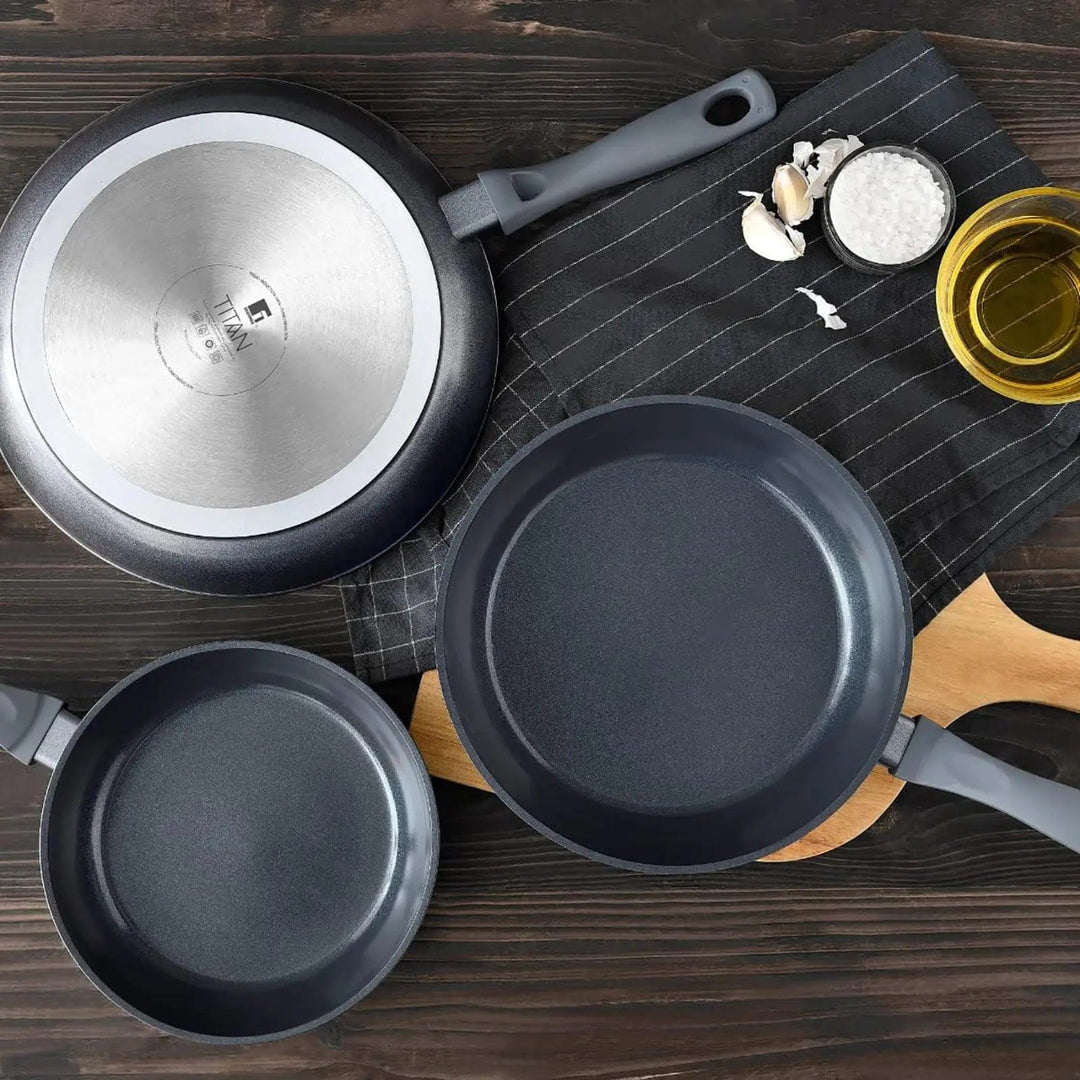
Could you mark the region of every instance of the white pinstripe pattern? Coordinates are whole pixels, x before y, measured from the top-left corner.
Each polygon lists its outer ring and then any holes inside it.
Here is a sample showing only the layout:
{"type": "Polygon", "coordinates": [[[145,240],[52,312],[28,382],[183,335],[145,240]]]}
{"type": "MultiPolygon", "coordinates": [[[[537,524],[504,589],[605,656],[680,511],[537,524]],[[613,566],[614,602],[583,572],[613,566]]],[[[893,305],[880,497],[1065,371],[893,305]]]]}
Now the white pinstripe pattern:
{"type": "MultiPolygon", "coordinates": [[[[862,455],[898,433],[940,407],[967,395],[978,389],[978,384],[973,384],[958,393],[936,401],[902,423],[886,432],[853,454],[844,459],[843,464],[848,465],[862,455]]],[[[889,391],[887,397],[909,383],[928,373],[919,373],[908,378],[889,391]]]]}
{"type": "MultiPolygon", "coordinates": [[[[662,368],[651,374],[617,396],[616,400],[620,400],[633,394],[647,383],[669,371],[674,366],[731,330],[762,318],[791,301],[797,294],[792,293],[762,312],[727,325],[698,344],[681,354],[662,368]]],[[[793,333],[806,329],[817,320],[816,315],[813,319],[784,333],[725,369],[725,374],[729,373],[765,349],[793,333]]],[[[839,268],[839,264],[814,280],[811,285],[817,284],[839,268]]],[[[660,331],[655,331],[650,337],[660,331]]],[[[627,349],[622,355],[631,350],[627,349]]]]}
{"type": "Polygon", "coordinates": [[[947,124],[961,116],[966,114],[981,104],[979,101],[974,101],[963,109],[958,112],[951,114],[927,131],[913,140],[913,144],[917,144],[947,124]]]}
{"type": "Polygon", "coordinates": [[[1009,169],[1026,160],[1025,155],[1021,154],[1010,162],[972,184],[962,192],[957,194],[966,194],[978,187],[989,180],[994,178],[1009,169]]]}
{"type": "Polygon", "coordinates": [[[409,640],[412,645],[414,662],[419,668],[420,662],[415,640],[415,633],[412,615],[412,610],[408,594],[408,575],[404,555],[404,545],[398,548],[400,557],[403,575],[402,582],[405,602],[407,606],[409,631],[409,640]]]}
{"type": "MultiPolygon", "coordinates": [[[[535,407],[541,407],[556,395],[553,390],[549,390],[544,396],[536,401],[535,406],[526,406],[530,410],[514,419],[504,430],[491,416],[491,423],[500,433],[500,439],[503,437],[510,438],[509,433],[528,417],[530,412],[540,424],[542,429],[546,429],[549,425],[541,419],[535,411],[535,407]]],[[[495,440],[477,457],[476,463],[480,462],[501,440],[495,440]]],[[[508,384],[506,388],[525,405],[525,403],[518,393],[508,384]]],[[[511,443],[516,447],[517,443],[511,438],[511,443]]]]}
{"type": "MultiPolygon", "coordinates": [[[[887,353],[880,353],[847,373],[786,413],[781,419],[787,420],[803,409],[814,403],[840,386],[871,368],[879,362],[929,338],[939,332],[936,325],[917,339],[906,341],[887,353]]],[[[897,315],[901,314],[910,307],[926,298],[927,294],[923,294],[888,316],[880,320],[858,336],[873,332],[897,315]]],[[[815,355],[814,359],[835,347],[835,343],[815,355]]]]}
{"type": "MultiPolygon", "coordinates": [[[[938,554],[933,548],[927,545],[927,550],[945,573],[947,578],[959,592],[959,588],[949,575],[948,570],[938,554]]],[[[923,603],[929,607],[935,615],[939,609],[928,597],[923,599],[923,603]]]]}
{"type": "Polygon", "coordinates": [[[887,524],[910,510],[924,500],[931,497],[950,484],[955,482],[959,478],[976,469],[995,457],[1036,436],[1053,426],[1066,406],[1062,405],[1045,424],[1033,431],[1020,436],[1008,443],[987,454],[958,473],[954,474],[931,490],[924,493],[893,513],[885,520],[887,524]]]}
{"type": "MultiPolygon", "coordinates": [[[[543,375],[542,369],[529,357],[526,367],[516,375],[495,391],[489,410],[493,409],[507,391],[511,391],[517,396],[517,391],[512,391],[512,387],[526,375],[532,372],[536,372],[543,375]]],[[[513,335],[507,342],[508,349],[511,341],[515,340],[517,336],[513,335]]],[[[519,345],[525,355],[529,355],[523,346],[519,345]]],[[[542,401],[553,395],[549,393],[542,401]]],[[[543,402],[537,402],[538,406],[543,402]]]]}
{"type": "MultiPolygon", "coordinates": [[[[380,616],[377,607],[377,599],[374,585],[369,579],[368,583],[371,597],[372,617],[371,621],[375,624],[379,653],[382,654],[383,650],[383,643],[381,629],[380,616]]],[[[386,672],[385,663],[382,663],[382,669],[384,677],[386,672]]]]}
{"type": "Polygon", "coordinates": [[[959,592],[959,588],[953,580],[946,565],[936,551],[930,545],[926,545],[926,549],[932,556],[946,576],[947,581],[959,592]]]}
{"type": "MultiPolygon", "coordinates": [[[[490,443],[477,458],[473,468],[470,468],[467,474],[459,483],[453,494],[456,495],[472,477],[476,466],[483,465],[488,473],[488,477],[494,476],[496,470],[487,463],[486,458],[489,453],[505,439],[512,447],[511,455],[519,449],[519,445],[508,435],[508,430],[503,428],[493,417],[489,416],[488,423],[495,427],[499,434],[499,438],[490,443]]],[[[450,544],[465,516],[463,514],[456,523],[452,526],[445,539],[446,543],[450,544]]],[[[509,431],[524,417],[525,413],[511,424],[509,431]]],[[[449,504],[451,496],[445,501],[449,504]]]]}
{"type": "MultiPolygon", "coordinates": [[[[870,401],[852,413],[837,421],[828,428],[813,437],[820,440],[840,426],[846,423],[863,412],[873,407],[912,382],[952,365],[955,361],[951,357],[942,363],[924,371],[915,374],[897,384],[879,398],[870,401]]],[[[972,383],[966,392],[977,389],[979,384],[972,383]]],[[[916,344],[925,338],[920,338],[911,344],[916,344]]],[[[923,337],[932,335],[933,330],[923,337]]]]}
{"type": "MultiPolygon", "coordinates": [[[[770,348],[786,338],[810,328],[819,321],[816,315],[807,321],[788,330],[778,335],[739,360],[691,391],[692,394],[699,394],[719,380],[738,368],[742,364],[770,348]]],[[[840,338],[799,365],[801,367],[812,360],[817,358],[838,345],[848,343],[870,330],[868,330],[852,337],[840,338]]],[[[853,297],[849,298],[838,305],[838,310],[848,304],[852,303],[867,293],[878,287],[885,280],[882,279],[862,290],[853,297]]],[[[790,371],[783,374],[765,387],[757,391],[742,403],[747,404],[762,393],[776,385],[791,373],[790,371]]],[[[811,286],[818,283],[840,266],[836,266],[810,283],[811,286]]],[[[792,295],[762,314],[766,314],[793,298],[796,294],[792,295]]],[[[708,344],[720,334],[716,334],[702,344],[708,344]]],[[[685,353],[672,362],[676,363],[689,353],[685,353]]],[[[884,322],[889,316],[879,321],[884,322]]]]}
{"type": "MultiPolygon", "coordinates": [[[[691,392],[695,394],[700,393],[734,370],[747,360],[770,348],[791,335],[808,329],[819,322],[816,315],[803,323],[778,335],[750,354],[711,378],[691,392]]],[[[850,342],[868,331],[863,331],[857,335],[841,338],[812,356],[799,367],[802,366],[838,345],[850,342]]],[[[880,280],[838,304],[838,310],[860,298],[884,282],[880,280]]],[[[771,383],[757,391],[746,400],[746,404],[784,379],[791,372],[786,372],[771,383]]],[[[813,285],[822,280],[826,275],[822,275],[809,284],[813,285]]],[[[793,299],[796,293],[787,299],[793,299]]]]}
{"type": "MultiPolygon", "coordinates": [[[[543,430],[548,426],[540,417],[536,411],[534,405],[528,403],[518,392],[509,382],[506,387],[518,401],[537,422],[543,430]]],[[[550,391],[535,404],[542,405],[553,396],[554,391],[550,391]]],[[[525,418],[524,414],[510,426],[510,431],[520,420],[525,418]]]]}
{"type": "MultiPolygon", "coordinates": [[[[720,221],[713,221],[699,229],[688,237],[672,245],[657,255],[610,280],[591,288],[565,304],[556,311],[522,332],[522,337],[539,329],[595,293],[609,288],[661,260],[671,253],[715,226],[720,221]]],[[[663,287],[640,298],[603,322],[593,327],[582,336],[551,354],[549,359],[553,360],[578,344],[593,333],[609,324],[639,305],[670,289],[684,285],[744,249],[743,244],[738,244],[719,258],[696,271],[688,277],[674,281],[663,287]]]]}
{"type": "MultiPolygon", "coordinates": [[[[500,432],[500,438],[490,443],[478,456],[449,494],[443,500],[444,504],[449,504],[462,490],[472,477],[477,466],[482,465],[487,469],[489,477],[495,473],[486,460],[487,456],[498,444],[503,436],[509,437],[509,433],[528,416],[528,412],[515,419],[505,430],[498,426],[490,412],[488,419],[500,432]]],[[[539,408],[556,395],[554,390],[550,390],[534,404],[539,408]]],[[[512,384],[526,372],[522,372],[502,389],[510,390],[519,401],[523,401],[517,391],[512,389],[512,384]]],[[[549,426],[535,412],[533,407],[528,407],[544,430],[549,426]]],[[[454,526],[447,539],[453,536],[456,526],[454,526]]],[[[511,439],[512,445],[517,446],[511,439]]]]}
{"type": "MultiPolygon", "coordinates": [[[[806,406],[822,397],[858,374],[862,374],[881,361],[897,355],[933,336],[939,331],[934,326],[930,331],[887,352],[876,356],[821,391],[812,398],[785,414],[785,420],[806,406]]],[[[917,373],[900,384],[905,386],[949,365],[955,361],[950,360],[931,368],[917,373]]],[[[846,423],[857,413],[851,413],[839,423],[846,423]]],[[[881,399],[876,399],[870,406],[877,405],[881,399]]],[[[865,408],[860,408],[857,412],[863,412],[865,408]]],[[[832,429],[839,425],[834,425],[832,429]]]]}
{"type": "Polygon", "coordinates": [[[413,642],[400,642],[384,647],[380,646],[375,649],[366,650],[354,653],[354,659],[358,661],[377,656],[380,660],[380,667],[383,673],[383,678],[386,678],[386,670],[385,657],[389,653],[403,649],[408,649],[435,639],[433,633],[417,637],[413,642]]]}
{"type": "MultiPolygon", "coordinates": [[[[510,425],[508,429],[503,429],[493,418],[489,417],[489,422],[495,426],[499,433],[499,438],[488,445],[482,454],[478,456],[474,465],[460,482],[455,490],[454,495],[463,488],[473,474],[476,465],[484,464],[490,478],[496,472],[486,461],[487,455],[505,438],[513,448],[512,453],[521,447],[507,434],[528,414],[524,414],[510,425]]],[[[459,527],[464,519],[464,514],[451,528],[445,538],[447,545],[451,543],[459,527]]],[[[554,392],[550,392],[540,401],[538,405],[554,396],[554,392]]],[[[542,426],[545,430],[549,426],[540,421],[542,426]]],[[[453,495],[445,501],[449,503],[453,495]]]]}
{"type": "MultiPolygon", "coordinates": [[[[757,391],[747,399],[747,403],[772,389],[787,378],[831,350],[841,345],[846,345],[866,335],[893,316],[889,315],[884,317],[870,327],[854,335],[839,338],[812,355],[795,367],[787,370],[768,384],[757,391]]],[[[837,307],[841,310],[882,285],[886,279],[882,278],[862,290],[854,296],[841,302],[837,307]]],[[[720,379],[729,371],[734,369],[734,365],[720,373],[701,386],[701,391],[720,379]]],[[[814,325],[818,320],[816,316],[798,329],[804,329],[814,325]]],[[[892,314],[898,314],[917,301],[920,297],[892,314]]],[[[825,387],[817,396],[826,393],[832,387],[825,387]]],[[[793,412],[810,402],[802,402],[793,412]]],[[[765,347],[770,346],[780,339],[776,338],[765,347]]]]}
{"type": "Polygon", "coordinates": [[[955,153],[942,161],[942,165],[950,163],[986,142],[993,137],[1004,134],[1004,130],[1000,128],[995,129],[966,148],[955,153]]]}
{"type": "MultiPolygon", "coordinates": [[[[730,291],[718,297],[712,297],[684,311],[667,322],[655,328],[649,333],[590,371],[569,386],[572,391],[656,336],[682,320],[699,311],[727,300],[739,292],[777,270],[783,263],[773,263],[756,275],[730,291]]],[[[724,328],[723,332],[760,318],[788,302],[792,297],[788,296],[779,301],[770,308],[760,313],[735,322],[724,328]]],[[[646,382],[663,373],[665,369],[661,369],[625,393],[631,393],[646,382]]],[[[816,284],[833,271],[829,270],[810,284],[816,284]]],[[[820,242],[821,238],[816,238],[808,247],[820,242]]]]}
{"type": "MultiPolygon", "coordinates": [[[[726,182],[734,175],[767,155],[771,155],[780,147],[790,140],[786,137],[741,164],[729,172],[654,215],[649,219],[613,240],[558,268],[542,280],[530,286],[509,301],[506,306],[507,310],[525,296],[546,284],[557,276],[591,257],[604,251],[636,234],[690,201],[726,182]]],[[[824,118],[912,65],[931,52],[933,48],[929,47],[897,68],[862,88],[842,101],[832,106],[803,127],[807,128],[819,124],[824,118]]],[[[909,100],[886,116],[875,122],[874,127],[889,119],[910,105],[909,100]]],[[[956,76],[952,74],[929,90],[936,89],[956,76]]],[[[723,220],[742,208],[737,207],[717,220],[723,220]]],[[[563,234],[582,221],[577,221],[561,231],[563,234]]],[[[925,91],[920,97],[931,91],[925,91]]]]}
{"type": "Polygon", "coordinates": [[[868,493],[878,488],[926,457],[953,441],[957,437],[987,421],[995,418],[1016,407],[1020,403],[1013,401],[996,411],[977,418],[917,456],[903,463],[866,489],[868,493]]]}
{"type": "Polygon", "coordinates": [[[498,274],[499,279],[515,264],[535,251],[546,243],[561,236],[589,220],[621,203],[661,179],[661,175],[654,175],[635,185],[622,195],[599,206],[577,219],[566,223],[560,228],[543,236],[520,252],[502,266],[498,274]]]}
{"type": "MultiPolygon", "coordinates": [[[[430,573],[432,568],[430,566],[410,571],[407,570],[402,574],[378,577],[372,577],[369,582],[374,585],[387,585],[396,584],[410,579],[424,576],[430,573]]],[[[406,541],[402,541],[399,546],[403,556],[406,541]]]]}
{"type": "MultiPolygon", "coordinates": [[[[407,606],[398,609],[384,610],[378,613],[380,618],[404,615],[411,615],[411,612],[435,603],[435,597],[422,599],[410,604],[407,601],[407,606]]],[[[411,627],[411,617],[409,620],[411,627]]]]}
{"type": "MultiPolygon", "coordinates": [[[[521,403],[526,404],[520,394],[514,389],[514,385],[526,375],[535,372],[543,376],[542,370],[529,357],[523,369],[496,391],[489,408],[488,418],[494,425],[494,408],[509,390],[521,403]]],[[[486,468],[490,477],[494,471],[486,462],[487,455],[500,440],[495,440],[482,451],[443,500],[444,505],[452,502],[470,480],[477,466],[482,465],[486,468]]],[[[556,393],[550,388],[547,393],[531,406],[525,405],[545,430],[548,425],[534,411],[548,402],[556,393]]],[[[522,414],[513,421],[505,431],[499,428],[504,436],[525,419],[528,414],[522,414]]],[[[519,336],[515,334],[507,338],[507,349],[516,344],[521,349],[519,336]]],[[[528,357],[527,351],[522,348],[523,353],[528,357]]]]}
{"type": "MultiPolygon", "coordinates": [[[[789,337],[802,332],[814,326],[818,321],[816,314],[813,318],[778,335],[725,369],[720,375],[712,377],[703,384],[690,392],[695,395],[701,393],[719,379],[723,375],[729,374],[748,361],[789,337]]],[[[810,284],[815,284],[827,275],[823,275],[810,284]]],[[[799,294],[793,294],[788,300],[799,294]]]]}
{"type": "MultiPolygon", "coordinates": [[[[505,428],[493,417],[489,417],[487,422],[497,431],[499,438],[491,445],[498,445],[499,441],[506,440],[516,452],[518,445],[510,436],[505,428]]],[[[477,461],[482,460],[479,456],[477,461]]]]}
{"type": "MultiPolygon", "coordinates": [[[[1071,458],[1066,464],[1031,492],[1018,504],[1000,517],[991,525],[959,555],[942,566],[947,576],[957,562],[966,557],[981,544],[1002,524],[1028,504],[1068,469],[1077,467],[1077,458],[1071,458]]],[[[939,575],[935,575],[912,593],[912,601],[918,598],[928,586],[934,582],[939,575]]],[[[918,543],[925,544],[932,533],[918,543]]]]}

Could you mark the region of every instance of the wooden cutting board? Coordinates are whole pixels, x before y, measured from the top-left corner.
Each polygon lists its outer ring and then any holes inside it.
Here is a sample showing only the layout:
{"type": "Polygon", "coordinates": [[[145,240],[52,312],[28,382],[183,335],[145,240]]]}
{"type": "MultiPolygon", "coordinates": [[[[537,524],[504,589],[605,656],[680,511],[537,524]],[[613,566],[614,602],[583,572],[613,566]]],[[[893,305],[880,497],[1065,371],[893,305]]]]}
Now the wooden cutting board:
{"type": "MultiPolygon", "coordinates": [[[[906,715],[923,715],[944,726],[978,707],[1002,701],[1028,701],[1080,712],[1080,643],[1033,627],[1008,609],[984,575],[977,579],[934,618],[915,638],[910,681],[903,709],[906,715]]],[[[489,791],[457,738],[440,689],[437,672],[431,670],[423,675],[409,730],[433,776],[489,791]]],[[[766,857],[766,861],[798,860],[827,852],[858,836],[881,816],[905,785],[878,765],[845,804],[821,825],[791,845],[766,857]]]]}

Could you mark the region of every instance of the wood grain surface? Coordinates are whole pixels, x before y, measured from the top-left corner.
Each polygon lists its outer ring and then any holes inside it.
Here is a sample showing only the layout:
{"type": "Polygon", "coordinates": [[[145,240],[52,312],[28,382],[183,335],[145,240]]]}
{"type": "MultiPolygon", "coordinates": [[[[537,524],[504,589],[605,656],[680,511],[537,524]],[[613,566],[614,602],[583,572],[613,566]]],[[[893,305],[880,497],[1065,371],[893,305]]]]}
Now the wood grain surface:
{"type": "MultiPolygon", "coordinates": [[[[690,879],[643,877],[590,864],[535,835],[489,795],[438,784],[444,854],[430,914],[402,963],[371,998],[316,1034],[261,1047],[214,1049],[159,1035],[123,1015],[97,994],[66,956],[47,916],[36,863],[37,816],[47,775],[0,760],[0,1077],[305,1078],[324,1080],[576,1077],[606,1080],[685,1078],[1059,1078],[1080,1074],[1080,859],[990,810],[909,786],[872,830],[822,858],[690,879]]],[[[851,4],[758,0],[308,0],[0,0],[0,203],[7,204],[47,153],[79,125],[147,89],[210,73],[254,73],[298,79],[370,106],[417,141],[454,181],[473,169],[564,151],[733,69],[755,63],[786,99],[911,25],[926,29],[1004,124],[1055,180],[1080,185],[1080,3],[1031,4],[1024,0],[872,0],[851,4]]],[[[47,524],[6,475],[0,474],[0,677],[59,692],[82,709],[133,665],[172,647],[207,639],[247,636],[289,642],[347,663],[348,645],[338,590],[330,586],[283,598],[237,601],[178,595],[132,581],[86,555],[47,524]]],[[[1072,510],[1008,556],[991,578],[1016,612],[1053,632],[1080,638],[1080,510],[1072,510]]],[[[1017,765],[1080,786],[1080,719],[1054,708],[990,707],[959,720],[953,729],[1017,765]]],[[[393,698],[407,709],[407,688],[397,686],[393,698]]]]}

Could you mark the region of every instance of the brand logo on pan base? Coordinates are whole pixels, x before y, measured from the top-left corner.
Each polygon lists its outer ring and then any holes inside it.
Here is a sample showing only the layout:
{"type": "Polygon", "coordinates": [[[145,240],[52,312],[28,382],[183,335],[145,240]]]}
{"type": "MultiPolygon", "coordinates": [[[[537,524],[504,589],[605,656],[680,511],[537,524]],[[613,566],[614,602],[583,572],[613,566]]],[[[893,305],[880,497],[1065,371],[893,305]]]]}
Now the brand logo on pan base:
{"type": "MultiPolygon", "coordinates": [[[[248,341],[248,336],[240,317],[230,296],[226,294],[224,299],[213,305],[213,312],[221,329],[237,352],[249,347],[252,343],[248,341]]],[[[245,309],[250,314],[251,307],[256,307],[257,303],[245,309]]],[[[257,302],[265,307],[265,300],[257,302]]]]}
{"type": "Polygon", "coordinates": [[[199,393],[222,396],[244,393],[261,384],[273,371],[282,358],[288,336],[288,320],[280,298],[268,281],[245,268],[228,264],[208,264],[181,276],[167,291],[157,309],[153,329],[155,347],[165,367],[181,384],[199,393]]]}
{"type": "Polygon", "coordinates": [[[248,305],[244,308],[251,324],[258,322],[268,317],[272,314],[267,301],[263,298],[252,304],[248,305]]]}

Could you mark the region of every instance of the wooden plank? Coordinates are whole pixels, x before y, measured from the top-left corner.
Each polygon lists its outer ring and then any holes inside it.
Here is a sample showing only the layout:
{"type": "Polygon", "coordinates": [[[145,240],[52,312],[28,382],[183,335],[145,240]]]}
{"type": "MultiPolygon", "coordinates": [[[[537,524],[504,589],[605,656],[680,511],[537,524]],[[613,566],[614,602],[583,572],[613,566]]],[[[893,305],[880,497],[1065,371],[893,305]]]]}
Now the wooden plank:
{"type": "MultiPolygon", "coordinates": [[[[36,823],[46,775],[0,762],[0,1075],[6,1077],[319,1078],[692,1078],[920,1077],[1057,1078],[1074,1074],[1080,1011],[1080,860],[988,810],[910,787],[871,831],[820,859],[691,879],[642,877],[587,863],[534,834],[491,796],[438,784],[443,841],[441,872],[429,916],[404,960],[375,995],[324,1030],[299,1039],[250,1048],[205,1047],[158,1035],[124,1016],[95,991],[67,958],[46,914],[36,860],[36,823]]],[[[148,88],[212,73],[253,73],[300,79],[370,105],[413,137],[455,181],[481,165],[510,163],[568,149],[727,70],[758,63],[789,97],[912,24],[924,26],[1017,140],[1059,180],[1080,184],[1080,4],[926,0],[829,5],[703,0],[410,0],[406,4],[348,0],[0,0],[0,203],[7,204],[46,154],[79,125],[148,88]]],[[[0,673],[51,686],[84,707],[113,680],[153,653],[208,637],[253,636],[294,643],[345,662],[349,647],[332,587],[284,600],[219,601],[173,594],[123,578],[61,538],[0,476],[0,673]]],[[[1059,633],[1080,636],[1080,514],[1079,510],[1054,522],[1004,561],[993,583],[1026,619],[1059,633]]],[[[959,720],[956,729],[1017,764],[1080,785],[1080,726],[1073,715],[1038,707],[999,706],[959,720]]]]}
{"type": "MultiPolygon", "coordinates": [[[[136,666],[172,650],[211,640],[248,639],[277,641],[313,651],[352,669],[351,652],[337,583],[283,596],[236,599],[186,594],[141,582],[101,562],[52,526],[34,506],[0,464],[0,678],[14,684],[48,691],[65,699],[73,709],[86,709],[107,689],[136,666]]],[[[15,763],[0,755],[0,788],[15,763]]]]}

